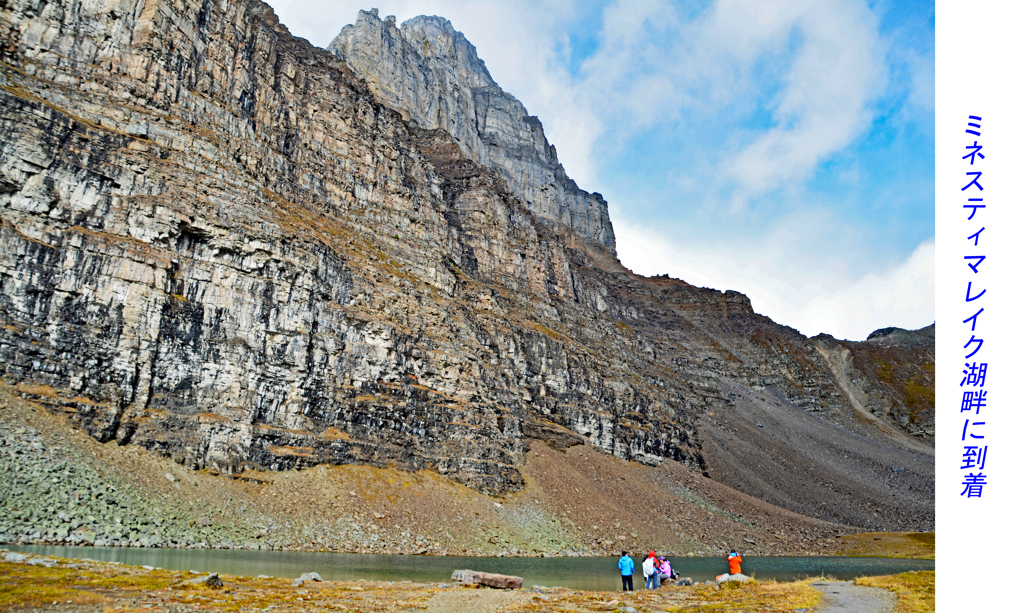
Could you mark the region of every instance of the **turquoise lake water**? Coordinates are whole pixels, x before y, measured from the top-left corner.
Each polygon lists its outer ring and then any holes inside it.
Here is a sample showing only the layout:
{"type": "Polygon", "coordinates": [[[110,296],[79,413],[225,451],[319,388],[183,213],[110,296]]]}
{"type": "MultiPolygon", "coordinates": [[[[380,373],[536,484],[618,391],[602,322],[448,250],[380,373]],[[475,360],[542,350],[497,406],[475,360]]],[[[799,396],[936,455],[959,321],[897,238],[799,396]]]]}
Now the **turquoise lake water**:
{"type": "MultiPolygon", "coordinates": [[[[5,545],[9,550],[71,558],[84,558],[186,571],[191,570],[229,575],[252,576],[264,575],[294,578],[305,572],[318,572],[324,580],[411,581],[417,583],[447,582],[455,569],[466,569],[524,577],[524,586],[538,585],[600,591],[616,590],[621,588],[616,558],[593,557],[581,558],[510,558],[417,556],[233,550],[30,546],[5,545]]],[[[793,580],[810,576],[828,575],[843,580],[860,576],[893,574],[914,570],[934,570],[934,561],[851,557],[744,557],[742,571],[759,579],[793,580]]],[[[724,557],[679,557],[670,559],[677,572],[696,581],[708,580],[729,570],[724,557]]],[[[634,587],[642,588],[641,558],[635,557],[637,573],[634,577],[634,587]]]]}

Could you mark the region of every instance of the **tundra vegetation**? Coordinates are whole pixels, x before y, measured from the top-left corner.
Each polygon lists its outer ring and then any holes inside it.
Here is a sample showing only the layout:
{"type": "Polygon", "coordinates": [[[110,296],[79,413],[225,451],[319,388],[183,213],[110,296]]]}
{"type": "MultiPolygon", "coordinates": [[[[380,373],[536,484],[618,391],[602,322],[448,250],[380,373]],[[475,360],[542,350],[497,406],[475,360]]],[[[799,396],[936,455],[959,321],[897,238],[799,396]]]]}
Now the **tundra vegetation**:
{"type": "MultiPolygon", "coordinates": [[[[364,612],[457,610],[496,606],[503,612],[534,611],[617,611],[631,607],[638,611],[698,612],[733,611],[782,612],[813,608],[820,601],[820,593],[809,585],[818,579],[784,582],[753,580],[747,583],[728,582],[721,587],[703,584],[687,587],[665,586],[658,590],[627,593],[583,591],[564,588],[535,586],[514,591],[503,591],[447,584],[415,584],[408,582],[347,581],[308,582],[296,587],[291,578],[221,576],[222,587],[208,587],[203,581],[206,575],[101,562],[32,556],[27,561],[0,561],[0,610],[28,608],[66,610],[68,605],[92,605],[103,611],[215,611],[236,612],[263,611],[359,611],[364,612]]],[[[934,611],[934,572],[916,572],[892,576],[858,579],[856,583],[893,590],[899,598],[899,612],[934,611]]]]}

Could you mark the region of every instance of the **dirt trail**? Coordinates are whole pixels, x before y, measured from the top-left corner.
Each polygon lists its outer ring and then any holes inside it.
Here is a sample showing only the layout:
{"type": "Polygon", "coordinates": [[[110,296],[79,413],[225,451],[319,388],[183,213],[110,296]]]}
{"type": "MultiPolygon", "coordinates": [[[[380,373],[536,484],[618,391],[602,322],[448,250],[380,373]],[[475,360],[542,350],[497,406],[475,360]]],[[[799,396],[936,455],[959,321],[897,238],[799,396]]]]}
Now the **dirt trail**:
{"type": "Polygon", "coordinates": [[[527,601],[527,596],[520,592],[485,589],[477,590],[464,590],[440,593],[431,598],[426,609],[427,613],[496,613],[503,610],[512,605],[527,601]]]}
{"type": "Polygon", "coordinates": [[[892,592],[879,588],[854,585],[852,581],[823,581],[810,584],[816,589],[823,593],[822,603],[814,609],[814,613],[890,613],[894,611],[897,600],[892,592]]]}

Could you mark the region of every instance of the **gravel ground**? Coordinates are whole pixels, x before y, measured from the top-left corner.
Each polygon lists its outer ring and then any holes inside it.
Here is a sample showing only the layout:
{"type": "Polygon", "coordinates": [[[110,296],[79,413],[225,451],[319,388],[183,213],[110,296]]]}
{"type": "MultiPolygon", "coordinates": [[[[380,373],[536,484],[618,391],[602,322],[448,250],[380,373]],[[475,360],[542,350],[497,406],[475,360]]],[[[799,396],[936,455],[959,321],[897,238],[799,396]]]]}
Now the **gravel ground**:
{"type": "Polygon", "coordinates": [[[443,592],[432,597],[428,602],[427,613],[491,613],[500,611],[514,604],[529,601],[529,596],[519,592],[514,592],[491,590],[478,590],[470,592],[443,592]]]}
{"type": "Polygon", "coordinates": [[[698,428],[710,477],[736,490],[805,515],[836,523],[861,527],[861,532],[894,531],[933,531],[935,523],[934,490],[934,455],[902,448],[899,441],[889,441],[881,434],[871,439],[850,428],[843,428],[793,406],[784,399],[755,395],[736,386],[731,396],[734,405],[710,413],[699,420],[698,428]]]}
{"type": "Polygon", "coordinates": [[[823,593],[822,603],[814,609],[814,613],[890,613],[894,610],[897,603],[897,598],[893,593],[884,589],[854,585],[852,581],[836,582],[817,582],[810,584],[816,589],[823,593]]]}
{"type": "Polygon", "coordinates": [[[247,472],[233,478],[205,471],[192,471],[158,455],[130,445],[100,444],[59,417],[21,398],[9,387],[0,386],[0,542],[27,544],[88,544],[113,546],[231,548],[441,555],[533,556],[617,555],[623,549],[638,553],[652,549],[671,555],[721,555],[731,547],[753,555],[817,555],[838,550],[837,536],[858,532],[855,527],[808,518],[749,497],[672,461],[655,468],[627,462],[582,445],[559,452],[535,440],[521,469],[528,486],[504,498],[487,497],[428,470],[414,473],[361,466],[320,467],[279,473],[247,472]]]}

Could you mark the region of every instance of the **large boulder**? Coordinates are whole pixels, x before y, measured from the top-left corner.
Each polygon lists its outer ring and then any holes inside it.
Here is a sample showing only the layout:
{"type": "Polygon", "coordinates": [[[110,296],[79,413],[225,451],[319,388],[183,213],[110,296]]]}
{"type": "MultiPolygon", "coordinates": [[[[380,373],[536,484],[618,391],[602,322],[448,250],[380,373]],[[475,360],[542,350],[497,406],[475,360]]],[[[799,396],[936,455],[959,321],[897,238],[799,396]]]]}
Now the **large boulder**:
{"type": "Polygon", "coordinates": [[[319,582],[323,580],[318,573],[314,572],[305,572],[300,577],[295,579],[292,584],[294,586],[301,586],[308,582],[319,582]]]}
{"type": "Polygon", "coordinates": [[[522,577],[480,572],[468,570],[455,570],[451,577],[451,581],[470,584],[476,584],[501,589],[518,589],[522,587],[523,581],[522,577]]]}
{"type": "Polygon", "coordinates": [[[750,581],[750,577],[747,576],[740,573],[734,574],[729,574],[728,573],[716,577],[716,583],[720,585],[720,584],[731,581],[745,582],[750,581]]]}

